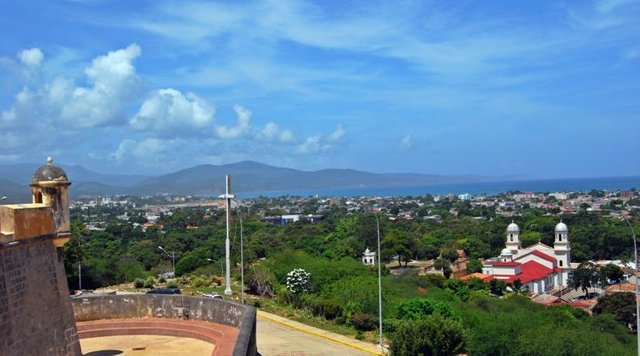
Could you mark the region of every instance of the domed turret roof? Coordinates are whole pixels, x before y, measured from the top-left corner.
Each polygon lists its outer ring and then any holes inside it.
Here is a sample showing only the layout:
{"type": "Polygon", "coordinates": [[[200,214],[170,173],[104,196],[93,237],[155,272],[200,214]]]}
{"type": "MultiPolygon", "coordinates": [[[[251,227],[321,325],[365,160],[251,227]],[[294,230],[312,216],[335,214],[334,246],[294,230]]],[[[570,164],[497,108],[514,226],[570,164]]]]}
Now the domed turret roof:
{"type": "Polygon", "coordinates": [[[566,224],[562,222],[559,222],[555,227],[555,232],[568,232],[568,228],[566,224]]]}
{"type": "Polygon", "coordinates": [[[516,233],[520,231],[519,226],[512,221],[508,226],[507,228],[507,232],[514,232],[516,233]]]}
{"type": "Polygon", "coordinates": [[[66,174],[63,169],[53,164],[53,160],[50,156],[47,160],[47,164],[42,166],[36,170],[34,174],[32,179],[32,183],[36,183],[42,181],[49,181],[68,182],[68,178],[66,174]]]}
{"type": "Polygon", "coordinates": [[[506,248],[504,248],[501,252],[501,256],[512,256],[512,253],[510,249],[506,248]]]}

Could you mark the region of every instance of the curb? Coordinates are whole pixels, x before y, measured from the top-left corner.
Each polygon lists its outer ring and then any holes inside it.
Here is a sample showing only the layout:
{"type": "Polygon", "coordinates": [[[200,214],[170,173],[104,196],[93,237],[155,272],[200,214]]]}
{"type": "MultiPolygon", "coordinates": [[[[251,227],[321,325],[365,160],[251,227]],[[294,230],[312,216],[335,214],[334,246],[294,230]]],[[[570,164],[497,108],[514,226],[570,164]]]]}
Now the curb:
{"type": "Polygon", "coordinates": [[[299,331],[322,338],[327,340],[365,352],[374,355],[384,356],[379,352],[370,350],[355,344],[351,343],[319,333],[303,328],[294,325],[277,319],[269,316],[264,312],[258,311],[258,318],[266,319],[279,324],[293,329],[299,331]]]}

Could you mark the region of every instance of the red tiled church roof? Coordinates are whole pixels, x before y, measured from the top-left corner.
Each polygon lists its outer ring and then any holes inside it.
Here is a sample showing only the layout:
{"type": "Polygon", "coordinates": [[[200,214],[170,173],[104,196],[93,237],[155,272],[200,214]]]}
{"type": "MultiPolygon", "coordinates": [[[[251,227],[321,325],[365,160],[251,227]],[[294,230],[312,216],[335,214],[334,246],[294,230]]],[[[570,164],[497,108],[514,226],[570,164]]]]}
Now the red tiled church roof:
{"type": "Polygon", "coordinates": [[[505,281],[507,283],[513,283],[517,278],[523,284],[542,279],[555,272],[553,270],[544,266],[537,262],[533,261],[529,261],[521,265],[521,273],[514,275],[493,275],[486,278],[485,281],[489,281],[494,278],[505,281]]]}
{"type": "Polygon", "coordinates": [[[555,258],[537,250],[533,250],[531,253],[539,257],[551,262],[555,263],[556,261],[556,259],[555,258]]]}

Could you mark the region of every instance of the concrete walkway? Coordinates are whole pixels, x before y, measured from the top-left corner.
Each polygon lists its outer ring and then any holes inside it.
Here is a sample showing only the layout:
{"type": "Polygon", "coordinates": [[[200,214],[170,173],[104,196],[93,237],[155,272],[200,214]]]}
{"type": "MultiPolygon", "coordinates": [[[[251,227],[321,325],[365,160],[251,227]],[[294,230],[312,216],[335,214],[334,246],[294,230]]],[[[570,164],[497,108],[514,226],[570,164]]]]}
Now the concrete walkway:
{"type": "Polygon", "coordinates": [[[361,356],[382,355],[379,346],[303,324],[277,315],[258,310],[257,314],[258,318],[258,333],[257,344],[259,353],[266,356],[275,355],[356,355],[361,356]]]}

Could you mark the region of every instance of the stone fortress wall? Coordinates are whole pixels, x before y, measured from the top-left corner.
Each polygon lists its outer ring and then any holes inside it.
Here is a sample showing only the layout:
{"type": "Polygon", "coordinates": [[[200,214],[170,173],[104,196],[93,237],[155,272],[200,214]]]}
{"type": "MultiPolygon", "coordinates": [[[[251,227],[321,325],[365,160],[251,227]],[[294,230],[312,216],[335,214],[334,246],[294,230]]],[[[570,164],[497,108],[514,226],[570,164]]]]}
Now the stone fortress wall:
{"type": "Polygon", "coordinates": [[[6,205],[0,207],[0,355],[81,355],[81,352],[64,269],[62,245],[69,239],[68,204],[65,209],[60,207],[66,203],[67,188],[70,184],[62,170],[50,163],[37,170],[32,181],[33,203],[6,205]],[[49,173],[54,173],[55,177],[49,178],[49,173]]]}

